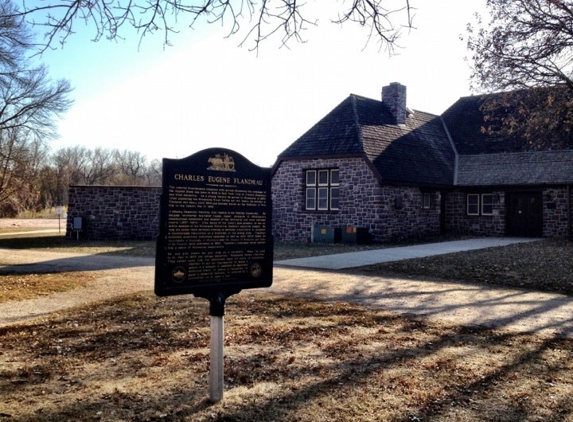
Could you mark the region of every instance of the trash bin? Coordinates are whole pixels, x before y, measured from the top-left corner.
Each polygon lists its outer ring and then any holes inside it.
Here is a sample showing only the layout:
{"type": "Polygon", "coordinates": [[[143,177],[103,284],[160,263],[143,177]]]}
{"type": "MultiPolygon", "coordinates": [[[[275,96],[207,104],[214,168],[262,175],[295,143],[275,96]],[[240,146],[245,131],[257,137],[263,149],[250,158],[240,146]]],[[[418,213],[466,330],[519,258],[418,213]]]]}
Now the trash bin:
{"type": "Polygon", "coordinates": [[[348,226],[341,229],[342,235],[342,242],[352,244],[366,244],[370,242],[370,236],[367,228],[361,227],[348,226]]]}
{"type": "Polygon", "coordinates": [[[312,243],[339,243],[341,240],[341,229],[332,227],[324,226],[313,226],[312,237],[312,243]]]}

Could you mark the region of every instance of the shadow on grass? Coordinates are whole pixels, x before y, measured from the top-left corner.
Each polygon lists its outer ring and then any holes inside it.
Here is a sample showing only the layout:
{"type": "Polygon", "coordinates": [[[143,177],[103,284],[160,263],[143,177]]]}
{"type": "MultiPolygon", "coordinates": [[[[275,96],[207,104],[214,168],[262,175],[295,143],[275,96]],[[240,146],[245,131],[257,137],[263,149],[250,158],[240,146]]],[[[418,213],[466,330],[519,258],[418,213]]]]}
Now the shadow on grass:
{"type": "MultiPolygon", "coordinates": [[[[395,276],[380,276],[351,273],[332,272],[332,277],[336,279],[338,286],[335,292],[332,288],[332,279],[327,277],[313,277],[311,283],[307,283],[295,294],[310,299],[333,300],[364,305],[380,309],[387,309],[405,314],[413,314],[428,317],[437,317],[456,316],[456,320],[471,324],[480,324],[498,328],[513,327],[517,326],[535,333],[548,332],[564,336],[573,336],[573,297],[555,293],[544,293],[529,289],[508,288],[468,282],[462,283],[428,279],[423,277],[407,279],[395,276]]],[[[299,269],[299,278],[309,277],[309,273],[299,269]]],[[[293,278],[298,277],[292,273],[293,278]]]]}
{"type": "Polygon", "coordinates": [[[21,367],[13,372],[0,371],[0,394],[6,398],[19,394],[30,397],[41,391],[57,400],[54,408],[11,417],[11,421],[114,420],[147,421],[183,421],[202,420],[225,421],[375,421],[462,420],[473,421],[572,420],[573,406],[570,390],[573,380],[570,358],[573,351],[571,341],[554,336],[545,338],[501,332],[479,327],[438,326],[420,318],[403,317],[354,305],[314,302],[282,297],[237,298],[229,312],[239,322],[229,324],[225,376],[227,384],[226,398],[222,404],[210,405],[206,402],[208,357],[204,352],[209,332],[192,327],[205,322],[206,303],[202,301],[160,300],[139,296],[80,310],[44,324],[0,329],[1,340],[21,353],[21,367]],[[83,388],[95,385],[115,386],[112,390],[95,388],[98,394],[81,394],[83,388]],[[66,399],[65,389],[79,394],[80,399],[66,399]],[[37,344],[24,343],[34,332],[37,344]],[[252,353],[239,353],[240,347],[252,347],[252,353]]]}
{"type": "Polygon", "coordinates": [[[151,258],[155,256],[155,242],[151,241],[94,241],[78,240],[60,235],[51,235],[47,236],[19,237],[4,238],[0,238],[0,248],[23,250],[22,249],[44,250],[49,251],[90,253],[91,250],[96,254],[103,249],[111,249],[110,254],[130,256],[147,257],[151,258]]]}
{"type": "Polygon", "coordinates": [[[0,239],[0,248],[19,250],[29,250],[29,256],[34,262],[28,264],[8,265],[0,269],[0,274],[9,274],[18,273],[23,274],[53,272],[86,271],[93,271],[111,269],[121,269],[137,267],[154,266],[155,243],[148,241],[134,242],[86,241],[69,239],[62,236],[42,236],[44,237],[0,239]],[[72,255],[61,257],[53,258],[50,252],[72,255]],[[41,252],[48,252],[44,256],[41,252]]]}

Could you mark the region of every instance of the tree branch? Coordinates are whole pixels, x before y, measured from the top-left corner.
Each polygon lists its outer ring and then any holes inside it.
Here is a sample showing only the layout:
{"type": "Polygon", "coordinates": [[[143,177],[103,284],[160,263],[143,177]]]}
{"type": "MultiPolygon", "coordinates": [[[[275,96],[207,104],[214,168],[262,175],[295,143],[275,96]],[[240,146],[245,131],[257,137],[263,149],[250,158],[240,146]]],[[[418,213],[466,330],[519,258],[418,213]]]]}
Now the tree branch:
{"type": "MultiPolygon", "coordinates": [[[[93,39],[97,41],[104,37],[111,40],[121,38],[120,31],[123,27],[131,27],[138,31],[141,43],[143,38],[162,30],[164,38],[164,45],[171,45],[170,35],[177,32],[178,20],[182,15],[192,28],[202,19],[210,24],[218,22],[229,27],[229,36],[234,35],[241,31],[243,22],[247,24],[241,45],[252,42],[252,50],[257,50],[263,41],[282,33],[281,44],[286,47],[293,38],[297,42],[305,42],[301,33],[308,26],[317,24],[318,17],[308,17],[303,14],[306,5],[295,0],[262,0],[258,3],[254,0],[129,0],[126,4],[120,0],[46,0],[47,4],[39,6],[35,4],[28,6],[25,2],[23,9],[12,13],[12,17],[23,18],[34,25],[46,27],[47,31],[43,49],[51,47],[57,43],[64,44],[73,33],[75,21],[82,20],[92,25],[94,32],[93,39]]],[[[403,6],[392,9],[383,6],[391,0],[352,0],[349,8],[337,6],[341,11],[333,22],[338,24],[355,23],[370,28],[369,40],[374,38],[385,48],[391,51],[400,35],[402,27],[412,27],[412,8],[409,0],[403,0],[403,6]]]]}

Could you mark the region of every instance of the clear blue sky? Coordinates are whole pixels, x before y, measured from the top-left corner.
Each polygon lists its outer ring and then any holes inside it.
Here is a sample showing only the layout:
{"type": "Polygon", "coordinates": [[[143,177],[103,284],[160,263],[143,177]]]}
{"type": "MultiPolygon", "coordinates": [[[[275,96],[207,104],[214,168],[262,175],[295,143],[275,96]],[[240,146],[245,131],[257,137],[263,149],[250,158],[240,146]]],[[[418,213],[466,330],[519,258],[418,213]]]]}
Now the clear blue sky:
{"type": "Polygon", "coordinates": [[[183,27],[173,41],[175,46],[162,49],[162,34],[146,39],[138,50],[139,39],[134,33],[125,41],[90,41],[93,30],[82,27],[62,49],[47,52],[42,56],[54,79],[65,78],[72,82],[75,104],[58,125],[61,138],[51,143],[51,148],[79,145],[139,151],[149,159],[182,158],[207,147],[225,147],[237,151],[259,165],[271,166],[278,154],[351,93],[379,99],[382,85],[397,81],[407,86],[408,106],[413,109],[439,114],[460,97],[470,95],[466,43],[459,38],[466,35],[466,24],[473,20],[473,12],[484,10],[485,0],[438,0],[430,2],[419,0],[411,3],[417,8],[414,22],[416,29],[404,32],[400,43],[403,47],[393,58],[373,44],[364,49],[365,33],[350,25],[340,27],[324,22],[308,31],[306,44],[291,43],[290,49],[277,49],[273,43],[263,44],[258,56],[244,48],[239,48],[240,36],[225,39],[225,32],[215,25],[193,30],[183,27]]]}

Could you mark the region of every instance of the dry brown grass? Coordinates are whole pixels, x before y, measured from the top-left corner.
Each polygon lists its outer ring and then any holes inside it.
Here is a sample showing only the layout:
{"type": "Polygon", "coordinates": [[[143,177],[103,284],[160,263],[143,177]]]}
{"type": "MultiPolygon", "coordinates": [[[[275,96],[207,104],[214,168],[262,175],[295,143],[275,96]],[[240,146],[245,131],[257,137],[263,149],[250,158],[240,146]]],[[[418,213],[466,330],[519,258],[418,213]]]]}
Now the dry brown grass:
{"type": "MultiPolygon", "coordinates": [[[[271,295],[262,289],[243,292],[228,299],[225,335],[225,399],[217,405],[208,404],[209,334],[208,302],[190,297],[156,298],[151,292],[127,296],[50,315],[46,318],[0,328],[0,418],[9,421],[273,421],[277,422],[306,421],[573,421],[573,341],[564,338],[510,333],[499,330],[446,324],[346,303],[317,302],[294,297],[271,295]]],[[[521,279],[528,287],[564,285],[547,283],[546,272],[567,271],[567,266],[557,268],[555,258],[544,264],[545,257],[558,256],[565,261],[573,262],[573,248],[570,243],[543,242],[508,251],[482,251],[408,262],[390,267],[369,267],[370,273],[435,274],[440,277],[453,271],[471,281],[480,274],[503,280],[521,279]],[[528,271],[521,263],[533,260],[536,271],[528,271]]],[[[59,275],[37,276],[46,281],[35,286],[52,284],[59,275]]],[[[88,251],[101,250],[110,253],[106,246],[82,245],[88,251]]],[[[279,254],[293,254],[292,245],[287,245],[279,254]]],[[[342,249],[324,246],[324,250],[342,249]]],[[[314,254],[321,247],[311,247],[314,254]]]]}
{"type": "Polygon", "coordinates": [[[356,271],[365,274],[396,274],[420,277],[428,277],[440,279],[492,285],[566,294],[573,295],[573,244],[570,240],[556,239],[546,239],[533,243],[524,243],[473,251],[450,254],[374,265],[362,268],[356,271]]]}
{"type": "Polygon", "coordinates": [[[96,278],[95,274],[83,272],[62,272],[60,273],[9,274],[4,273],[0,275],[0,303],[11,301],[18,301],[70,290],[87,285],[88,283],[96,278]]]}
{"type": "Polygon", "coordinates": [[[225,400],[217,405],[208,404],[209,326],[206,301],[184,297],[159,299],[149,294],[140,294],[56,314],[44,320],[0,329],[0,412],[11,421],[278,421],[544,421],[573,420],[573,346],[571,340],[514,334],[475,327],[451,326],[344,303],[319,303],[295,298],[269,295],[263,291],[249,291],[231,298],[227,307],[225,375],[226,385],[225,400]]]}

